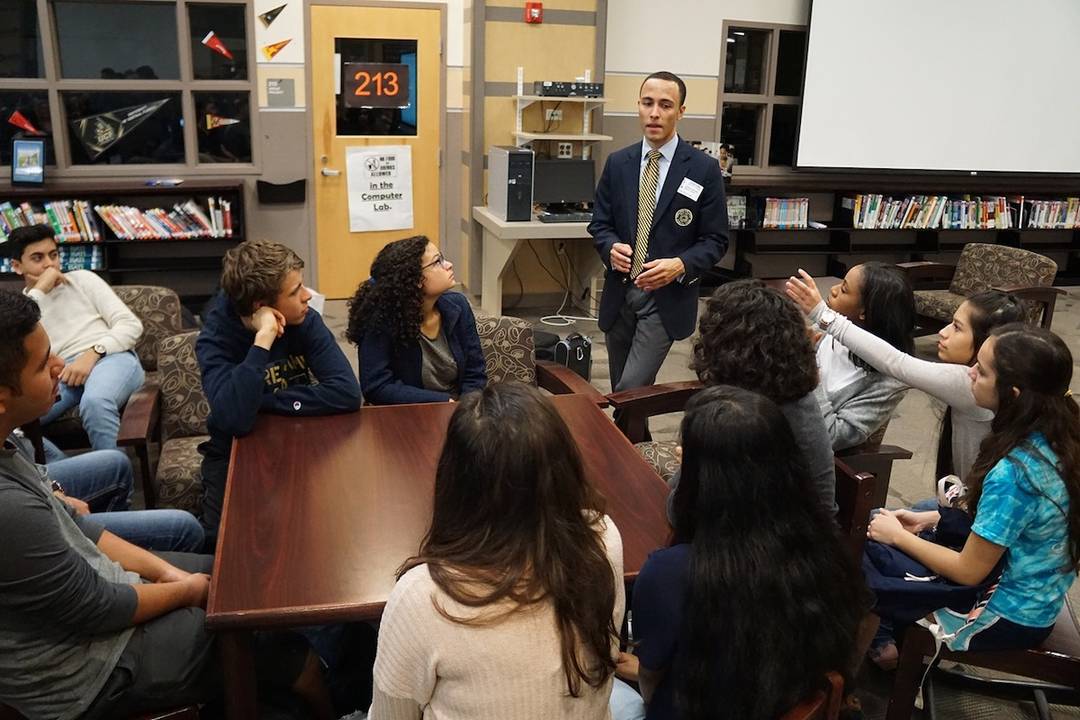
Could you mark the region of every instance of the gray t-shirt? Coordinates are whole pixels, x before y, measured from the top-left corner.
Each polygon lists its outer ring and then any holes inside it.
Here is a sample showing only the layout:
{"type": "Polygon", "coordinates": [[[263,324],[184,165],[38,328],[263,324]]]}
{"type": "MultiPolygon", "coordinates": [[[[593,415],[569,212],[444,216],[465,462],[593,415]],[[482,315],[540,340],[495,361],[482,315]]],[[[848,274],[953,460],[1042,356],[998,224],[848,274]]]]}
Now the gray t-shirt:
{"type": "Polygon", "coordinates": [[[457,394],[459,369],[451,351],[442,327],[435,339],[427,338],[422,332],[418,334],[422,357],[421,380],[425,389],[435,391],[457,394]]]}
{"type": "Polygon", "coordinates": [[[97,546],[103,527],[76,514],[50,493],[41,467],[33,463],[25,441],[11,435],[0,450],[0,604],[0,701],[28,717],[67,719],[79,717],[103,687],[134,630],[130,625],[139,601],[132,585],[140,580],[104,555],[97,546]]]}

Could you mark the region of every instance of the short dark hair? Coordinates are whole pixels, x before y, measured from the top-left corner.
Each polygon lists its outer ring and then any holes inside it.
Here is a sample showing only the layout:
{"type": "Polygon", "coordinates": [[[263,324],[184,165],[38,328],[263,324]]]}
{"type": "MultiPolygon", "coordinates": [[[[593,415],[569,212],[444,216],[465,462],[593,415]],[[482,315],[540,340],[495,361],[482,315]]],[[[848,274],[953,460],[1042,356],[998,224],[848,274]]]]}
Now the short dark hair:
{"type": "Polygon", "coordinates": [[[25,338],[33,332],[40,319],[40,310],[36,302],[19,292],[0,290],[0,386],[7,386],[17,393],[20,389],[20,375],[27,362],[27,354],[25,346],[25,338]]]}
{"type": "Polygon", "coordinates": [[[0,253],[13,260],[21,261],[22,256],[28,246],[46,239],[55,240],[55,233],[51,226],[44,224],[37,224],[15,228],[10,233],[6,242],[0,244],[0,253]]]}
{"type": "Polygon", "coordinates": [[[685,82],[678,76],[668,71],[657,71],[647,76],[639,87],[639,96],[642,86],[651,79],[657,79],[674,83],[678,86],[680,99],[679,103],[680,107],[685,105],[685,101],[687,93],[685,82]]]}
{"type": "Polygon", "coordinates": [[[808,334],[806,320],[797,306],[785,296],[755,279],[743,279],[720,286],[708,301],[699,321],[699,335],[693,344],[692,368],[705,385],[732,385],[762,394],[779,405],[794,401],[812,392],[818,383],[816,355],[808,334]]]}
{"type": "Polygon", "coordinates": [[[221,278],[221,286],[227,296],[235,305],[240,315],[252,315],[255,310],[255,303],[273,304],[281,290],[281,285],[289,271],[302,269],[305,263],[294,251],[279,243],[263,240],[250,240],[241,243],[227,251],[223,259],[223,270],[221,278]]]}

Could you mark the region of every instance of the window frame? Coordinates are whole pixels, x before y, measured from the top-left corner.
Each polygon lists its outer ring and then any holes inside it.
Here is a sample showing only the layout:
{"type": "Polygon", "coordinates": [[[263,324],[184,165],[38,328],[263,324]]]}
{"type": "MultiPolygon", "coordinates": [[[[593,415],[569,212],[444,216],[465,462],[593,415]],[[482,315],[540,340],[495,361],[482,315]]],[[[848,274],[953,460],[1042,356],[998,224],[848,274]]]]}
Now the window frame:
{"type": "Polygon", "coordinates": [[[716,115],[716,140],[722,143],[723,113],[725,102],[759,106],[763,108],[755,139],[754,157],[757,161],[753,164],[736,166],[740,175],[764,175],[787,174],[793,172],[791,167],[783,165],[769,165],[769,152],[774,108],[779,105],[801,105],[803,95],[776,95],[775,90],[779,48],[779,32],[784,31],[794,31],[808,33],[808,26],[802,25],[731,20],[726,18],[722,24],[722,40],[724,47],[720,55],[716,115]],[[763,92],[754,94],[747,93],[725,92],[725,85],[727,54],[727,39],[731,31],[741,29],[770,32],[765,44],[762,72],[764,83],[763,92]]]}
{"type": "MultiPolygon", "coordinates": [[[[56,166],[47,168],[47,175],[58,178],[124,178],[160,175],[205,176],[262,174],[262,167],[259,128],[259,113],[257,91],[257,72],[253,0],[138,0],[143,4],[173,5],[176,15],[177,46],[180,80],[90,79],[62,79],[60,72],[60,61],[53,0],[36,0],[38,13],[38,31],[44,65],[44,78],[0,78],[0,90],[47,90],[53,131],[52,140],[56,166]],[[184,161],[179,163],[81,165],[72,164],[68,132],[69,120],[64,109],[60,93],[97,91],[160,92],[177,92],[181,93],[184,147],[184,161]],[[239,5],[244,7],[247,51],[247,80],[194,80],[193,75],[188,4],[193,5],[239,5]],[[194,97],[195,92],[246,92],[248,96],[252,159],[251,163],[199,163],[198,144],[194,97]]],[[[10,165],[2,165],[0,173],[10,173],[10,165]]],[[[93,4],[98,0],[64,0],[93,4]]]]}

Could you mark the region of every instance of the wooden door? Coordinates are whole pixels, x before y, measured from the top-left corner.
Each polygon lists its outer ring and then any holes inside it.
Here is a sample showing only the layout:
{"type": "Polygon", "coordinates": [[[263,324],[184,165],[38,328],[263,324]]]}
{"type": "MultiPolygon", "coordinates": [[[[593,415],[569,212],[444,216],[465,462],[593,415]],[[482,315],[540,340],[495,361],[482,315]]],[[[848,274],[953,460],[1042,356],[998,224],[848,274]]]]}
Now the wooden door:
{"type": "MultiPolygon", "coordinates": [[[[359,283],[369,276],[371,261],[388,241],[423,233],[439,244],[440,212],[440,119],[443,114],[441,13],[440,9],[311,5],[310,33],[316,249],[319,291],[331,298],[350,298],[359,283]],[[387,145],[411,145],[412,164],[413,228],[351,233],[346,160],[347,148],[387,145]],[[409,64],[414,92],[409,108],[358,110],[345,107],[345,62],[409,64]]],[[[363,91],[369,93],[376,87],[373,83],[363,91]]]]}

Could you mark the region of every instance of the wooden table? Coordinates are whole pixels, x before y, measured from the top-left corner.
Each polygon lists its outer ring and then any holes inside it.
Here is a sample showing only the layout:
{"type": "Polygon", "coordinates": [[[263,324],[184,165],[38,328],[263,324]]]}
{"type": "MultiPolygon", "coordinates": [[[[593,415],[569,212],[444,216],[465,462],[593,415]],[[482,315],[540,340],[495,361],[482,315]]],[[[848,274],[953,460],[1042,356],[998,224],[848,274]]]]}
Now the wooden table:
{"type": "MultiPolygon", "coordinates": [[[[253,433],[234,442],[207,614],[207,626],[222,633],[230,718],[255,717],[255,686],[247,635],[251,630],[378,618],[395,581],[396,568],[416,551],[430,520],[435,469],[453,404],[437,404],[366,407],[354,414],[312,418],[261,416],[253,433]]],[[[587,476],[607,498],[607,510],[623,536],[625,577],[635,578],[649,552],[665,544],[669,530],[664,509],[667,487],[594,402],[584,396],[566,395],[551,398],[580,446],[587,476]]]]}

